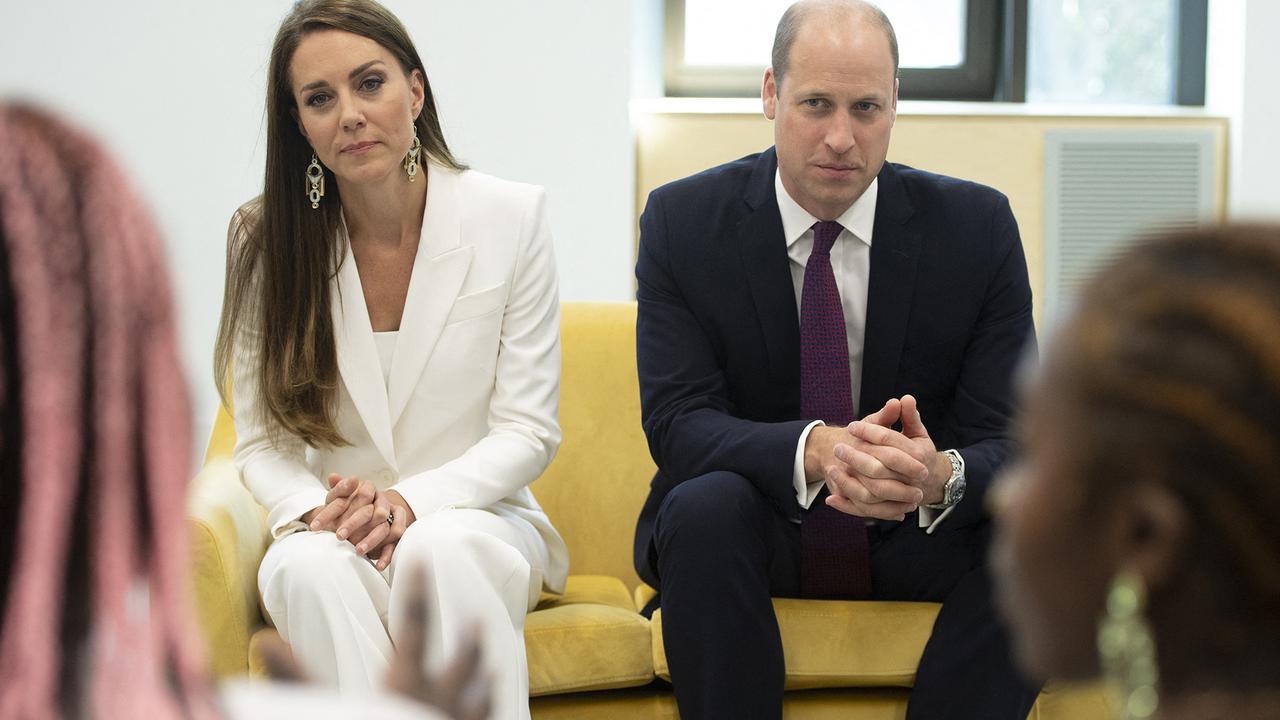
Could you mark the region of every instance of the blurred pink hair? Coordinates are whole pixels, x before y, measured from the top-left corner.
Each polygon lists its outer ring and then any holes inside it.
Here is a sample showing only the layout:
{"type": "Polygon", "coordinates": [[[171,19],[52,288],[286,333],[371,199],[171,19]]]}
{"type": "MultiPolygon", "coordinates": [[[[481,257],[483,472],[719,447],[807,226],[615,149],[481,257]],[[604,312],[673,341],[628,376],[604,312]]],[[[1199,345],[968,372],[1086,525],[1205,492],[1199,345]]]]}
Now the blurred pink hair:
{"type": "Polygon", "coordinates": [[[174,320],[161,243],[147,213],[104,150],[84,135],[38,110],[0,104],[0,228],[7,244],[21,385],[21,496],[7,605],[0,630],[0,718],[53,718],[68,710],[59,694],[64,677],[70,677],[91,717],[104,718],[206,717],[212,713],[189,605],[184,501],[190,449],[189,408],[175,340],[174,320]],[[62,646],[67,566],[78,552],[87,571],[89,634],[62,646]],[[72,547],[75,507],[87,502],[86,546],[72,547]]]}

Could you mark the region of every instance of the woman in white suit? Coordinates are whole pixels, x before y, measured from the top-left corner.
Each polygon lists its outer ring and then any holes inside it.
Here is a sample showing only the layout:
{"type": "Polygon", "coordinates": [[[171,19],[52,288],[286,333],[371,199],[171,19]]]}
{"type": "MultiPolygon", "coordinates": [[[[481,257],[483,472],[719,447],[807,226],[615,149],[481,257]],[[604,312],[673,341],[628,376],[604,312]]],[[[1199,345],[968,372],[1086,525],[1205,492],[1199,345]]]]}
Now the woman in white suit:
{"type": "Polygon", "coordinates": [[[527,488],[549,464],[560,440],[557,418],[559,357],[555,264],[541,190],[471,172],[454,159],[445,142],[421,60],[399,20],[371,0],[304,0],[286,17],[275,39],[269,72],[267,165],[263,196],[238,211],[232,221],[225,302],[215,357],[216,378],[229,377],[238,438],[235,457],[247,486],[266,509],[273,539],[257,578],[264,610],[308,672],[348,690],[379,689],[407,606],[401,571],[407,562],[425,565],[433,657],[452,656],[474,624],[495,683],[494,718],[529,716],[523,621],[543,588],[562,591],[567,571],[567,548],[527,488]]]}

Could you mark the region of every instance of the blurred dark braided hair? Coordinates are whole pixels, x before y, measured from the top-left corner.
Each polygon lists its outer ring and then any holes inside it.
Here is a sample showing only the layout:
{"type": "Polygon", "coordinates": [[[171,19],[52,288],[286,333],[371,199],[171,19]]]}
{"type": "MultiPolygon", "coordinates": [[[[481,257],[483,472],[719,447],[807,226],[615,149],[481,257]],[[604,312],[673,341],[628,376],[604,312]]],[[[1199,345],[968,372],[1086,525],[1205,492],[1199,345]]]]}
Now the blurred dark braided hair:
{"type": "Polygon", "coordinates": [[[1206,603],[1204,628],[1179,628],[1175,632],[1204,634],[1204,663],[1233,684],[1273,683],[1280,665],[1280,226],[1246,225],[1199,229],[1141,244],[1096,277],[1082,292],[1077,314],[1056,341],[1049,363],[1062,393],[1079,411],[1085,446],[1072,449],[1086,459],[1083,481],[1093,507],[1103,505],[1120,484],[1137,479],[1159,482],[1180,498],[1192,519],[1193,535],[1180,571],[1195,581],[1194,602],[1206,603]]]}

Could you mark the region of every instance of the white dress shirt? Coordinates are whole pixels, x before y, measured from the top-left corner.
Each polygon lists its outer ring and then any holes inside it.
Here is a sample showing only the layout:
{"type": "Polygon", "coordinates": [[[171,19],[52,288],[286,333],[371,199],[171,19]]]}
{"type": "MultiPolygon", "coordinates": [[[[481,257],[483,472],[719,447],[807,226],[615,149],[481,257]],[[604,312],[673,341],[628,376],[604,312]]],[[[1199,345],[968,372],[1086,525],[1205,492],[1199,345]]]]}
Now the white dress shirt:
{"type": "Polygon", "coordinates": [[[374,331],[373,335],[380,363],[385,386],[389,389],[391,372],[393,364],[398,335],[398,331],[374,331]]]}
{"type": "MultiPolygon", "coordinates": [[[[856,412],[859,405],[870,267],[870,256],[878,191],[878,178],[873,181],[859,198],[835,220],[844,228],[829,253],[845,321],[850,369],[852,406],[856,412]]],[[[775,187],[794,288],[798,313],[801,308],[805,269],[813,247],[814,233],[811,226],[820,221],[798,204],[785,190],[779,172],[775,172],[775,187]]],[[[822,488],[823,481],[808,482],[804,468],[804,450],[811,428],[824,423],[819,420],[808,425],[799,437],[794,463],[793,480],[798,502],[805,509],[809,508],[822,488]]],[[[922,507],[919,511],[919,525],[933,531],[950,510],[941,512],[922,507]]]]}

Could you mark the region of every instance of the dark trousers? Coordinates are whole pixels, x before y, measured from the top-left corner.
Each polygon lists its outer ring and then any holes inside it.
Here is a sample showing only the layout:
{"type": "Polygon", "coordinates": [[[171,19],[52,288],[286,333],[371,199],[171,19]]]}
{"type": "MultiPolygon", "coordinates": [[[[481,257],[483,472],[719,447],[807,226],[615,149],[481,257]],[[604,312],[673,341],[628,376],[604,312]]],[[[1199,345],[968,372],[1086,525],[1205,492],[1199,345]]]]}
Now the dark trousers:
{"type": "MultiPolygon", "coordinates": [[[[679,484],[664,499],[655,518],[648,556],[639,563],[640,576],[659,589],[664,646],[682,719],[710,718],[781,718],[785,670],[781,640],[770,597],[799,597],[800,528],[777,512],[748,480],[734,473],[714,472],[679,484]]],[[[944,603],[920,663],[907,714],[908,720],[1025,719],[1039,691],[1021,678],[1012,665],[1008,640],[994,613],[990,580],[985,567],[986,529],[948,527],[946,521],[930,536],[910,516],[905,523],[878,524],[869,529],[873,599],[944,603]]]]}

